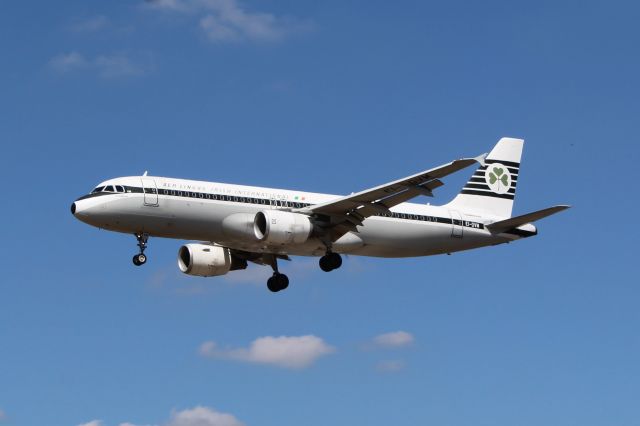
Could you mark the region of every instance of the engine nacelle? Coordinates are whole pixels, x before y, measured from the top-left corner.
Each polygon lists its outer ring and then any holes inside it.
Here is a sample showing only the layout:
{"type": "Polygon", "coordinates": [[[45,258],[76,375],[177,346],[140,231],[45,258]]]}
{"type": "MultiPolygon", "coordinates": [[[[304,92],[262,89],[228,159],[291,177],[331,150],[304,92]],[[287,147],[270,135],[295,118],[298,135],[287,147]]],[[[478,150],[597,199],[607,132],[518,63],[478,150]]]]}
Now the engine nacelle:
{"type": "Polygon", "coordinates": [[[186,244],[179,249],[178,258],[178,265],[181,271],[186,274],[205,277],[225,275],[232,269],[232,256],[228,248],[218,246],[202,244],[186,244]]]}
{"type": "Polygon", "coordinates": [[[222,230],[225,236],[232,240],[243,241],[255,241],[254,225],[255,215],[250,213],[235,213],[224,218],[222,222],[222,230]]]}
{"type": "Polygon", "coordinates": [[[302,214],[287,212],[276,210],[264,210],[256,213],[253,226],[255,237],[259,240],[269,244],[277,244],[281,245],[290,244],[301,244],[307,241],[311,233],[313,226],[308,216],[302,214]]]}

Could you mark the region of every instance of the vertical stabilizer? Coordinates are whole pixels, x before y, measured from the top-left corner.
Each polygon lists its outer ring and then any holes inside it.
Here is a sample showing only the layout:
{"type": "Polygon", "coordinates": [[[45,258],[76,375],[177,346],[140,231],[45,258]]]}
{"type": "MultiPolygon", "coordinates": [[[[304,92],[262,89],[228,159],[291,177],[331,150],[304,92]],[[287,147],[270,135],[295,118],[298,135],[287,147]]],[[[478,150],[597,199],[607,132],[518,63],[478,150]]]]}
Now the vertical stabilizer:
{"type": "Polygon", "coordinates": [[[499,141],[485,159],[483,164],[478,168],[460,193],[445,207],[463,212],[487,214],[493,216],[504,218],[511,217],[519,171],[524,140],[504,137],[499,141]]]}

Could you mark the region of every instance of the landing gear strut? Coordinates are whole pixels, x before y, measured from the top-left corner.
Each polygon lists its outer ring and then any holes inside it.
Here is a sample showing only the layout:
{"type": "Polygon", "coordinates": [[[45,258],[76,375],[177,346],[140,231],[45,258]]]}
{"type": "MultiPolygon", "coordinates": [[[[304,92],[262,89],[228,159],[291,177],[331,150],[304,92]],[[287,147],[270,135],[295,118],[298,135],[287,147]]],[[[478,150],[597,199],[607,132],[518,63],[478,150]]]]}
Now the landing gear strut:
{"type": "Polygon", "coordinates": [[[327,252],[327,254],[321,257],[319,261],[319,265],[322,270],[326,272],[330,272],[331,271],[339,268],[342,264],[342,259],[339,253],[327,252]]]}
{"type": "Polygon", "coordinates": [[[289,284],[289,280],[287,276],[283,274],[278,271],[277,260],[275,254],[270,261],[270,265],[274,271],[272,277],[268,278],[267,285],[268,289],[272,292],[277,292],[283,290],[287,288],[289,284]]]}
{"type": "Polygon", "coordinates": [[[135,266],[140,266],[146,263],[148,257],[144,253],[145,249],[147,248],[147,244],[149,235],[145,233],[136,233],[135,236],[138,242],[137,244],[139,248],[140,252],[138,254],[134,255],[132,260],[135,266]]]}

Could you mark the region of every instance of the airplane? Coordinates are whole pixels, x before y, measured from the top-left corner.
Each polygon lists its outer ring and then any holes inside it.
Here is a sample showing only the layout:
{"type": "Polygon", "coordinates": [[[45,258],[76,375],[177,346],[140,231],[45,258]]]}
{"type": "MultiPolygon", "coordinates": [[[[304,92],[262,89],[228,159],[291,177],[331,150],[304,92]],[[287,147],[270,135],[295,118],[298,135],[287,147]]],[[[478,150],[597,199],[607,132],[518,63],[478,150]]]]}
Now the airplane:
{"type": "Polygon", "coordinates": [[[569,205],[560,205],[513,217],[512,213],[524,140],[504,137],[486,154],[472,158],[462,158],[401,179],[345,196],[151,176],[147,175],[115,178],[103,182],[71,204],[71,213],[81,221],[102,229],[135,235],[139,249],[132,262],[137,266],[145,264],[149,236],[200,241],[183,245],[178,250],[178,267],[185,274],[204,277],[218,276],[247,268],[248,262],[270,266],[274,272],[267,282],[269,291],[276,292],[287,289],[290,279],[278,269],[278,260],[291,260],[289,256],[318,256],[320,269],[327,272],[340,268],[343,254],[391,258],[426,256],[444,254],[505,243],[537,235],[535,221],[567,209],[569,205]],[[432,197],[435,189],[443,185],[442,178],[474,164],[479,165],[460,193],[450,202],[440,206],[406,202],[418,196],[432,197]]]}

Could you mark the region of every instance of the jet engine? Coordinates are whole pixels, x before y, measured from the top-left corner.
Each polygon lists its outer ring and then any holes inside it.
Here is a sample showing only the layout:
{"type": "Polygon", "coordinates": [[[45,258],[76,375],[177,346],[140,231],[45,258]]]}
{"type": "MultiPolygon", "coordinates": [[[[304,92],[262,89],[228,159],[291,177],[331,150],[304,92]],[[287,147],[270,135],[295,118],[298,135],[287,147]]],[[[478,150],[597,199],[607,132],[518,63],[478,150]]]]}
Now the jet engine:
{"type": "Polygon", "coordinates": [[[285,245],[286,244],[301,244],[307,241],[312,231],[313,226],[309,217],[302,214],[273,210],[264,210],[259,212],[255,216],[253,226],[255,237],[259,240],[269,244],[285,245]]]}
{"type": "Polygon", "coordinates": [[[224,247],[213,245],[193,243],[184,245],[179,249],[178,258],[178,266],[183,273],[190,275],[206,277],[224,275],[232,270],[243,269],[247,268],[247,262],[232,255],[229,249],[224,247]]]}
{"type": "Polygon", "coordinates": [[[255,242],[255,234],[253,228],[254,226],[255,214],[247,213],[235,213],[224,218],[222,222],[222,230],[225,236],[232,240],[241,241],[248,241],[255,242]]]}

